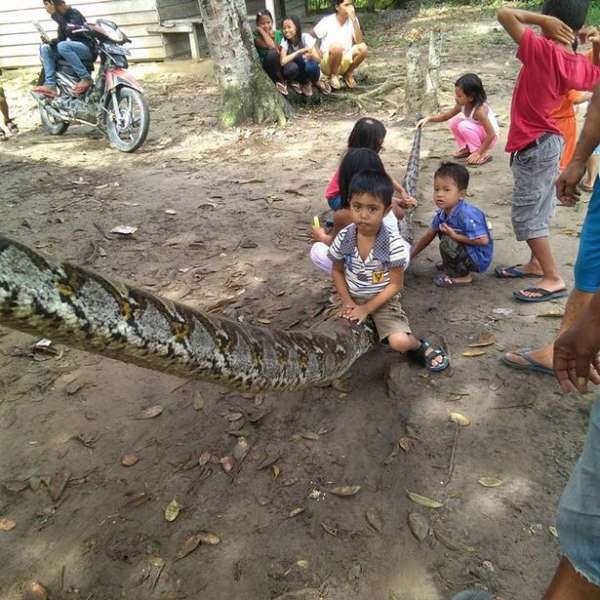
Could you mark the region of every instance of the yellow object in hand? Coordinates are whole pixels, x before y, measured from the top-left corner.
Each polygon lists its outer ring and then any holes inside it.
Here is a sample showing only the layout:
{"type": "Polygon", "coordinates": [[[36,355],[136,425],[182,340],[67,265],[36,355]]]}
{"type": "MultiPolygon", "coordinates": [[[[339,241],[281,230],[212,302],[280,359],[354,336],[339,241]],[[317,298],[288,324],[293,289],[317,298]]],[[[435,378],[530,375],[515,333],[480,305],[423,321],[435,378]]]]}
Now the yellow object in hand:
{"type": "Polygon", "coordinates": [[[315,229],[320,227],[320,223],[319,218],[318,216],[314,216],[313,219],[313,228],[315,228],[315,229]]]}

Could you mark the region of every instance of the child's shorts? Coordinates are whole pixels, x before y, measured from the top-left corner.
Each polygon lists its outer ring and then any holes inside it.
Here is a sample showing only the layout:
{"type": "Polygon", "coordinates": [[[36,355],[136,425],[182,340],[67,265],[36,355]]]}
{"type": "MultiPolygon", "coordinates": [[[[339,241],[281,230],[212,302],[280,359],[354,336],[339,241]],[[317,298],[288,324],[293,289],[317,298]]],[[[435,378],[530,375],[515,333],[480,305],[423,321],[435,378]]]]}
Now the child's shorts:
{"type": "MultiPolygon", "coordinates": [[[[380,341],[385,341],[388,337],[394,333],[401,332],[408,334],[412,333],[407,316],[404,311],[401,304],[401,295],[399,294],[392,298],[380,308],[370,315],[374,322],[380,341]]],[[[361,305],[366,303],[378,294],[368,296],[351,296],[355,303],[361,305]]]]}
{"type": "Polygon", "coordinates": [[[580,291],[590,293],[596,293],[600,287],[600,181],[597,177],[592,195],[588,207],[581,234],[577,259],[574,270],[575,282],[575,288],[580,291]]]}
{"type": "Polygon", "coordinates": [[[596,400],[592,405],[589,427],[583,451],[572,472],[568,483],[561,497],[557,517],[557,528],[562,549],[574,568],[591,583],[596,586],[600,586],[600,424],[600,400],[596,400]]]}
{"type": "MultiPolygon", "coordinates": [[[[347,72],[351,65],[353,61],[353,49],[346,51],[343,54],[339,70],[339,74],[342,75],[347,72]]],[[[328,50],[323,56],[320,65],[321,72],[327,76],[331,75],[331,71],[329,66],[330,56],[328,50]]]]}
{"type": "Polygon", "coordinates": [[[548,236],[550,221],[554,213],[556,204],[556,193],[555,186],[563,144],[562,137],[556,134],[544,134],[530,146],[514,154],[512,169],[514,184],[512,203],[512,223],[517,241],[524,241],[548,236]]]}

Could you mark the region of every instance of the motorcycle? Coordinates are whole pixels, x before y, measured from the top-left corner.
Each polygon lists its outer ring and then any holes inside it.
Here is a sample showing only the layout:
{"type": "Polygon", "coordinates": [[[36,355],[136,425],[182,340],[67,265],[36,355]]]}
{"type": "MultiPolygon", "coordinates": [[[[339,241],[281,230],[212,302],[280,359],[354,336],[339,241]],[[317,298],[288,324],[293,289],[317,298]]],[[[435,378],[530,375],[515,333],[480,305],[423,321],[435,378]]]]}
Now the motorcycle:
{"type": "MultiPolygon", "coordinates": [[[[59,57],[57,64],[57,81],[58,95],[53,97],[31,92],[38,105],[42,124],[50,135],[63,135],[73,121],[98,128],[106,135],[111,146],[122,152],[135,152],[144,142],[148,133],[150,121],[149,109],[141,87],[132,75],[127,72],[129,50],[123,46],[130,41],[114,22],[104,19],[97,19],[96,23],[87,23],[81,28],[72,29],[72,33],[83,33],[95,41],[100,59],[100,66],[92,86],[83,95],[76,95],[72,90],[79,80],[68,62],[59,57]]],[[[47,42],[47,36],[39,27],[43,42],[47,42]]],[[[94,69],[94,64],[85,64],[91,73],[94,69]]],[[[39,77],[43,85],[43,69],[39,77]]]]}

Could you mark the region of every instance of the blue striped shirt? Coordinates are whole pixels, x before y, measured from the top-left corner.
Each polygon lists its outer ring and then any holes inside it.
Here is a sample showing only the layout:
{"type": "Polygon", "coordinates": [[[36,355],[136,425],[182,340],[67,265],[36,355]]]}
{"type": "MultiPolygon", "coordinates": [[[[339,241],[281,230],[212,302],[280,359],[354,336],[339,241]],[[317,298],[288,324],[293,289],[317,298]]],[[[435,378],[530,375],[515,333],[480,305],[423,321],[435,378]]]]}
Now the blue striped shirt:
{"type": "Polygon", "coordinates": [[[351,224],[340,231],[329,248],[328,257],[334,261],[344,261],[344,267],[345,277],[349,292],[355,296],[367,296],[379,293],[390,283],[389,269],[394,268],[406,269],[410,259],[410,246],[407,241],[402,238],[398,232],[391,229],[382,224],[377,235],[373,247],[364,262],[359,253],[357,243],[357,229],[355,224],[351,224]]]}

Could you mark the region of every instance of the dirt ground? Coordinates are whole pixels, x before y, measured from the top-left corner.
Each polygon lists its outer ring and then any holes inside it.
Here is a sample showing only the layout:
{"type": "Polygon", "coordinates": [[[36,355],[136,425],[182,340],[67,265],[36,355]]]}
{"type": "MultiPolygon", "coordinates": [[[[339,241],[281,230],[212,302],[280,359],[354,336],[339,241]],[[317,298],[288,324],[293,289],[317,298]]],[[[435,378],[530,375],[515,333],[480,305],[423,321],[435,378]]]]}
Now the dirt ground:
{"type": "MultiPolygon", "coordinates": [[[[553,338],[564,303],[521,306],[510,300],[516,285],[484,274],[471,289],[441,290],[433,285],[437,249],[432,247],[410,268],[404,302],[416,333],[446,342],[453,362],[451,372],[432,377],[383,347],[362,358],[350,372],[347,391],[330,388],[253,398],[200,382],[189,382],[62,347],[53,356],[30,350],[36,339],[0,328],[0,517],[17,523],[11,531],[0,531],[0,600],[18,599],[26,582],[41,581],[52,599],[295,599],[444,600],[465,587],[489,588],[505,599],[539,600],[560,555],[553,529],[557,501],[583,443],[590,397],[563,397],[552,378],[515,372],[498,363],[503,350],[540,344],[553,338]],[[227,475],[218,460],[233,453],[241,431],[251,448],[241,466],[227,475]],[[481,333],[493,334],[496,341],[478,356],[463,356],[468,344],[481,333]],[[220,544],[203,543],[185,558],[176,558],[194,546],[188,538],[203,531],[218,535],[220,544]],[[339,498],[329,490],[346,484],[362,487],[355,496],[339,498]],[[410,500],[407,491],[436,500],[442,507],[430,509],[410,500]],[[175,499],[182,510],[173,522],[165,520],[165,508],[175,499]],[[454,410],[472,421],[460,429],[448,419],[454,410]],[[156,418],[136,418],[154,405],[164,409],[156,418]],[[121,464],[125,454],[139,459],[133,467],[121,464]]],[[[323,193],[358,114],[355,107],[340,103],[299,113],[287,128],[247,128],[224,132],[215,129],[218,92],[211,79],[209,62],[136,66],[153,111],[149,142],[136,155],[121,155],[87,127],[72,127],[64,137],[51,138],[42,131],[26,89],[34,71],[8,74],[4,83],[23,133],[0,146],[1,230],[13,238],[200,308],[212,308],[238,320],[287,327],[307,327],[323,318],[332,287],[309,264],[307,233],[313,216],[325,209],[323,193]],[[108,233],[118,224],[140,227],[133,238],[108,233]]],[[[480,73],[506,137],[510,96],[518,66],[512,45],[487,14],[388,12],[367,21],[372,48],[370,79],[402,72],[406,30],[442,24],[447,32],[443,63],[442,102],[451,103],[455,76],[468,70],[480,73]]],[[[502,143],[497,145],[492,164],[472,169],[471,199],[488,212],[496,239],[495,265],[524,261],[525,247],[514,242],[509,217],[511,177],[502,143]]],[[[444,124],[428,126],[424,134],[416,233],[431,220],[432,172],[454,149],[444,124]]],[[[389,126],[382,159],[391,172],[401,177],[413,133],[400,111],[387,103],[371,112],[389,126]]],[[[583,208],[557,209],[552,244],[570,286],[583,208]]],[[[401,107],[401,90],[388,96],[401,107]]]]}

